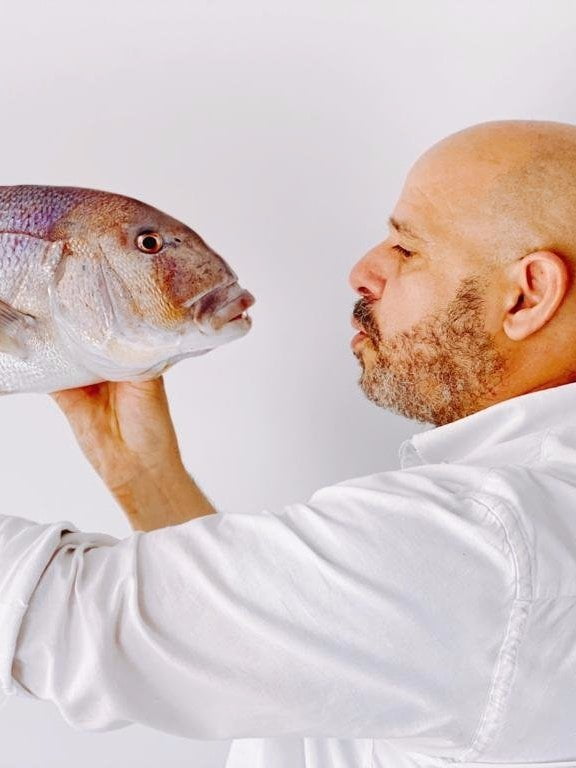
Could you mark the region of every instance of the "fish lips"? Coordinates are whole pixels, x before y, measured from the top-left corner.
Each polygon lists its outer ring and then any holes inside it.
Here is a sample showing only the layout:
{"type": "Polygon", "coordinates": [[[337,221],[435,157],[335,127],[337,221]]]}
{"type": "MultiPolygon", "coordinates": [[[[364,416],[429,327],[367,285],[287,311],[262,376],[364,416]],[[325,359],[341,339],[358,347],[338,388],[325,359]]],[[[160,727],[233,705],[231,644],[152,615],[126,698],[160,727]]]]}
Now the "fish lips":
{"type": "Polygon", "coordinates": [[[233,321],[251,324],[251,319],[242,313],[255,303],[255,297],[248,291],[241,288],[236,282],[230,285],[220,286],[210,291],[198,300],[194,301],[190,307],[194,322],[198,325],[202,332],[218,331],[225,325],[233,321]]]}

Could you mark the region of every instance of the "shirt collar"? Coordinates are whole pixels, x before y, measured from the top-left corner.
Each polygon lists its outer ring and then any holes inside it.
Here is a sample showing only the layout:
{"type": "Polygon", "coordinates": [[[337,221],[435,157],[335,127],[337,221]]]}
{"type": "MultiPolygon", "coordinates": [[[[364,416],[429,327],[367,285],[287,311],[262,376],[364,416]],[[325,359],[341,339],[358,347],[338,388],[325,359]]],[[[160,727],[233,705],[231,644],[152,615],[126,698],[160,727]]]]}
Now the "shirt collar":
{"type": "Polygon", "coordinates": [[[472,454],[478,454],[497,447],[503,443],[571,421],[576,421],[576,381],[563,385],[528,393],[502,401],[484,409],[442,426],[429,428],[402,442],[398,452],[401,468],[423,464],[459,461],[472,454]]]}

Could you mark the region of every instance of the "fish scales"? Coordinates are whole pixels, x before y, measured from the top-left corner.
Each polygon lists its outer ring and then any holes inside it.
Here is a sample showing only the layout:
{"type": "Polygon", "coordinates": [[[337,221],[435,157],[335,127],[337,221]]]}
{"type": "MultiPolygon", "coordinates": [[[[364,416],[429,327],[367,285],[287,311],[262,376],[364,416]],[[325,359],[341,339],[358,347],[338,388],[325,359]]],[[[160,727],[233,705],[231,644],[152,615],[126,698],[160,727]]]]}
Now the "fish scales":
{"type": "Polygon", "coordinates": [[[47,187],[39,185],[19,185],[15,186],[0,186],[0,231],[22,232],[41,237],[47,237],[53,225],[69,211],[89,197],[95,195],[92,190],[70,187],[47,187]]]}

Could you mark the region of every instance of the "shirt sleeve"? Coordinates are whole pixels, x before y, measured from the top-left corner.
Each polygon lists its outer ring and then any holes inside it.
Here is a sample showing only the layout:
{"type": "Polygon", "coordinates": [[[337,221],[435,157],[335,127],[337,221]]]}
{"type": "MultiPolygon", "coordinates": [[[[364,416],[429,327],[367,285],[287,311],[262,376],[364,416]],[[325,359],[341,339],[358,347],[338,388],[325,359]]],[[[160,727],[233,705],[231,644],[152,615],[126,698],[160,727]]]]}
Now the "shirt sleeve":
{"type": "Polygon", "coordinates": [[[369,483],[349,481],[317,491],[308,502],[250,514],[218,513],[152,532],[136,532],[124,539],[78,532],[71,524],[38,525],[12,517],[0,517],[1,681],[6,693],[14,685],[33,696],[54,702],[67,722],[79,729],[110,730],[135,722],[196,740],[279,736],[376,737],[400,741],[404,746],[457,755],[472,742],[485,708],[514,597],[515,573],[505,539],[486,512],[429,484],[416,490],[397,472],[373,476],[369,483]]]}

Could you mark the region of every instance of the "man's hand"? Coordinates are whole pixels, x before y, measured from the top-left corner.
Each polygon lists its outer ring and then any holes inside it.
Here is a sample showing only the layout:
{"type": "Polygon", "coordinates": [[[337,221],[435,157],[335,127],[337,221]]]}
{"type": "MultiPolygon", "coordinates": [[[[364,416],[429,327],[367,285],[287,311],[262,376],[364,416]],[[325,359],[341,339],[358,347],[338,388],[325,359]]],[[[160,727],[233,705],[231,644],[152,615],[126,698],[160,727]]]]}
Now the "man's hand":
{"type": "Polygon", "coordinates": [[[53,392],[51,396],[65,414],[85,455],[112,492],[132,482],[142,472],[156,471],[168,465],[181,463],[180,453],[175,432],[171,418],[162,376],[152,380],[143,382],[104,382],[84,387],[53,392]]]}
{"type": "Polygon", "coordinates": [[[105,382],[78,388],[53,392],[51,396],[67,417],[77,440],[87,458],[124,510],[134,528],[146,530],[184,522],[192,518],[215,512],[215,510],[193,481],[183,465],[165,391],[163,377],[141,382],[105,382]]]}

